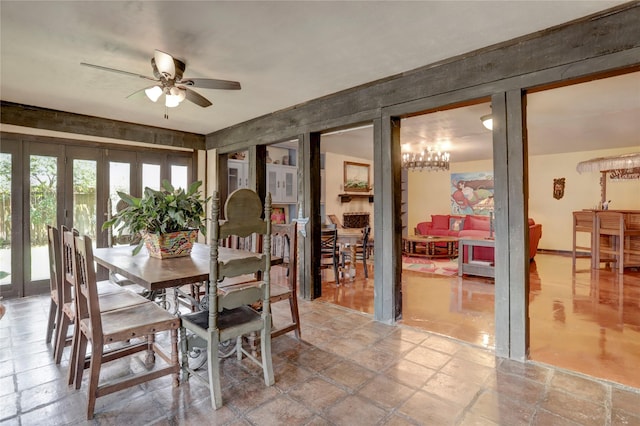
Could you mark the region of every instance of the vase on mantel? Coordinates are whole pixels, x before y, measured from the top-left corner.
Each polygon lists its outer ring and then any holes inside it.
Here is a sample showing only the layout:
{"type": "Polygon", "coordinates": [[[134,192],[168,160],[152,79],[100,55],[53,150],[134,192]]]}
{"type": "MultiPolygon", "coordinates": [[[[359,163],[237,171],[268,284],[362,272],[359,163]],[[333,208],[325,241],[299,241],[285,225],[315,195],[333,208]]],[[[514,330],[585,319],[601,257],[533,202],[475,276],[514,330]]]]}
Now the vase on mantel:
{"type": "Polygon", "coordinates": [[[145,246],[150,256],[161,259],[190,256],[193,246],[197,239],[198,233],[198,229],[179,231],[163,234],[150,233],[144,232],[142,235],[145,242],[145,246]]]}

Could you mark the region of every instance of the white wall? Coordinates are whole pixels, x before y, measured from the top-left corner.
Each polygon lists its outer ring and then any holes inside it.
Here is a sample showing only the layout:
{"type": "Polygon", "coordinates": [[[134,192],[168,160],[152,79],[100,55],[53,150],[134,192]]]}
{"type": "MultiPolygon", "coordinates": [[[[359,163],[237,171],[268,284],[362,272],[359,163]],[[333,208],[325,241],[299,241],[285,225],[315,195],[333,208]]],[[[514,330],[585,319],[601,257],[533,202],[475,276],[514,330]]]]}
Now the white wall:
{"type": "MultiPolygon", "coordinates": [[[[539,248],[559,250],[571,250],[573,234],[572,229],[572,211],[593,208],[597,206],[600,200],[600,172],[579,174],[576,170],[576,166],[579,162],[595,158],[637,152],[638,149],[626,148],[579,152],[529,157],[529,216],[543,225],[543,235],[539,248]],[[566,178],[564,197],[559,200],[553,199],[553,178],[566,178]]],[[[640,210],[640,180],[628,180],[612,181],[607,178],[607,198],[612,200],[610,209],[629,209],[640,210]]],[[[581,244],[587,244],[588,238],[581,244]]]]}
{"type": "MultiPolygon", "coordinates": [[[[555,250],[572,250],[572,211],[592,208],[598,204],[600,197],[599,173],[577,173],[576,166],[579,162],[595,158],[637,152],[637,148],[620,148],[529,157],[529,216],[543,226],[539,248],[555,250]],[[560,201],[553,198],[553,178],[566,178],[565,195],[560,201]]],[[[450,214],[450,173],[489,171],[493,170],[492,160],[474,162],[452,163],[450,172],[409,172],[408,191],[408,223],[410,235],[418,222],[431,220],[431,214],[450,214]]],[[[640,210],[640,180],[631,180],[615,181],[607,180],[607,198],[612,200],[610,209],[627,209],[640,210]]]]}

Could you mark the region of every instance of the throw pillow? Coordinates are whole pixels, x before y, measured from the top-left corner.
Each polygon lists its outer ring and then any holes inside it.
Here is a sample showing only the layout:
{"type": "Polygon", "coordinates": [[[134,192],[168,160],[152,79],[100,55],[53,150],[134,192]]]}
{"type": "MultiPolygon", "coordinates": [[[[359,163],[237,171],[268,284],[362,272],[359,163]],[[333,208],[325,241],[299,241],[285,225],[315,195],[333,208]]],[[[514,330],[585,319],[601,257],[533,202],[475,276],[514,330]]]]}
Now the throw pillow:
{"type": "Polygon", "coordinates": [[[435,229],[441,229],[448,230],[449,228],[449,215],[431,215],[432,221],[432,228],[435,229]]]}
{"type": "Polygon", "coordinates": [[[459,231],[463,230],[464,226],[464,223],[465,219],[461,217],[451,217],[450,220],[449,229],[452,231],[459,231]]]}

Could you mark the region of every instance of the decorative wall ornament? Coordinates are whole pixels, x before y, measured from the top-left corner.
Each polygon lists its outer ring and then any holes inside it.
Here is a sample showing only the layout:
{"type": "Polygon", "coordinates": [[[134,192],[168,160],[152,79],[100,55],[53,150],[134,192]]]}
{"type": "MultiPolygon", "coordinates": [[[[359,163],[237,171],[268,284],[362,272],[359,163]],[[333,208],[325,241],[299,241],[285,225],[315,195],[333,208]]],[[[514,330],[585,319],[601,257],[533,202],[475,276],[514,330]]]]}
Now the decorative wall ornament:
{"type": "Polygon", "coordinates": [[[565,184],[566,178],[554,178],[553,189],[553,197],[558,200],[564,197],[565,184]]]}

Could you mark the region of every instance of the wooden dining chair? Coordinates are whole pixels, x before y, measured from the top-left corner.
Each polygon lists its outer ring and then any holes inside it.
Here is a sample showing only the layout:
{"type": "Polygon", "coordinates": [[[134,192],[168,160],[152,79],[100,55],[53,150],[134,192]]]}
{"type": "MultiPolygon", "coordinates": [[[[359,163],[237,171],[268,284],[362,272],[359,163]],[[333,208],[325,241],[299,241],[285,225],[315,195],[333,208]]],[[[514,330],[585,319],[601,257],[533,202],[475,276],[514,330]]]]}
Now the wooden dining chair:
{"type": "Polygon", "coordinates": [[[364,272],[365,278],[368,278],[368,273],[367,260],[369,252],[369,240],[370,228],[369,226],[365,226],[362,231],[363,235],[362,239],[357,243],[356,243],[354,248],[348,247],[343,248],[341,252],[342,257],[341,262],[344,269],[346,262],[353,262],[353,267],[355,267],[355,262],[362,261],[364,272]],[[355,259],[351,260],[352,253],[355,253],[355,259]]]}
{"type": "Polygon", "coordinates": [[[590,258],[590,267],[595,268],[596,228],[596,215],[594,211],[574,211],[572,215],[573,217],[573,235],[572,258],[572,266],[574,273],[576,268],[576,259],[579,257],[586,257],[590,258]],[[589,234],[589,245],[579,245],[578,240],[578,233],[585,233],[589,234]]]}
{"type": "Polygon", "coordinates": [[[271,335],[272,338],[294,331],[297,339],[301,338],[300,322],[297,298],[297,224],[293,222],[289,224],[272,224],[272,255],[283,258],[283,265],[286,269],[286,286],[279,283],[271,283],[270,300],[271,304],[283,301],[288,301],[291,314],[291,322],[272,330],[271,335]]]}
{"type": "MultiPolygon", "coordinates": [[[[72,263],[76,278],[79,335],[78,358],[84,361],[88,344],[92,346],[88,364],[90,371],[87,393],[87,419],[93,418],[97,398],[167,375],[173,375],[173,387],[179,386],[178,335],[180,319],[148,300],[141,304],[105,312],[101,308],[102,299],[98,294],[91,239],[87,236],[74,238],[74,255],[72,263]],[[147,350],[144,370],[125,377],[119,377],[111,382],[100,384],[100,375],[103,364],[147,350]],[[163,349],[156,341],[156,333],[169,332],[169,339],[170,353],[163,349]],[[155,355],[159,356],[167,365],[155,365],[155,355]],[[112,346],[115,342],[122,344],[112,346]]],[[[84,369],[84,365],[77,370],[76,389],[80,386],[84,369]]]]}
{"type": "MultiPolygon", "coordinates": [[[[59,262],[57,265],[50,265],[50,270],[55,268],[60,288],[58,292],[60,315],[56,327],[54,350],[54,358],[56,365],[61,362],[63,352],[65,347],[72,344],[72,337],[68,336],[69,326],[75,322],[75,299],[74,282],[71,260],[73,252],[69,242],[73,243],[73,236],[77,234],[77,230],[69,231],[68,227],[62,226],[60,230],[51,226],[50,248],[48,249],[54,253],[50,257],[50,261],[59,262]],[[64,235],[70,233],[66,240],[64,235]]],[[[116,285],[106,282],[100,284],[100,294],[116,293],[120,291],[116,285]]]]}
{"type": "MultiPolygon", "coordinates": [[[[57,332],[57,341],[55,351],[55,363],[60,363],[64,347],[71,345],[68,379],[68,385],[74,384],[77,374],[78,365],[84,362],[84,354],[80,359],[78,353],[78,341],[80,332],[78,324],[76,292],[76,276],[73,267],[75,237],[79,234],[76,230],[69,230],[63,226],[61,249],[62,291],[62,311],[59,330],[57,332]],[[70,338],[67,335],[71,324],[74,324],[73,333],[70,338]]],[[[148,300],[124,289],[108,281],[103,281],[96,283],[101,303],[101,308],[104,312],[131,306],[136,306],[148,302],[148,300]]],[[[76,382],[76,389],[81,385],[76,382]]]]}
{"type": "Polygon", "coordinates": [[[325,227],[321,230],[321,241],[320,260],[319,265],[321,269],[333,268],[336,284],[339,285],[340,281],[339,271],[340,255],[339,248],[337,244],[337,230],[335,226],[325,227]]]}
{"type": "Polygon", "coordinates": [[[271,259],[271,194],[267,193],[263,211],[261,200],[257,193],[249,189],[237,189],[229,195],[224,208],[226,220],[219,220],[220,208],[218,191],[213,194],[211,236],[211,266],[208,297],[208,309],[181,315],[182,367],[186,381],[191,375],[208,382],[210,390],[211,402],[214,409],[222,407],[220,376],[221,356],[218,351],[220,343],[226,341],[235,342],[234,351],[224,355],[229,356],[235,352],[239,361],[244,355],[262,368],[265,383],[268,387],[274,383],[271,350],[270,275],[271,259]],[[246,251],[238,251],[229,258],[223,260],[219,255],[219,242],[232,235],[244,238],[254,233],[262,235],[262,251],[257,253],[246,251]],[[208,369],[208,380],[188,366],[189,340],[187,330],[206,342],[208,369]],[[259,333],[260,339],[260,360],[242,346],[242,336],[259,333]],[[250,277],[244,285],[236,285],[225,288],[223,279],[232,280],[242,277],[250,277]],[[253,304],[260,304],[261,310],[253,309],[253,304]],[[260,279],[255,278],[259,272],[260,279]]]}

